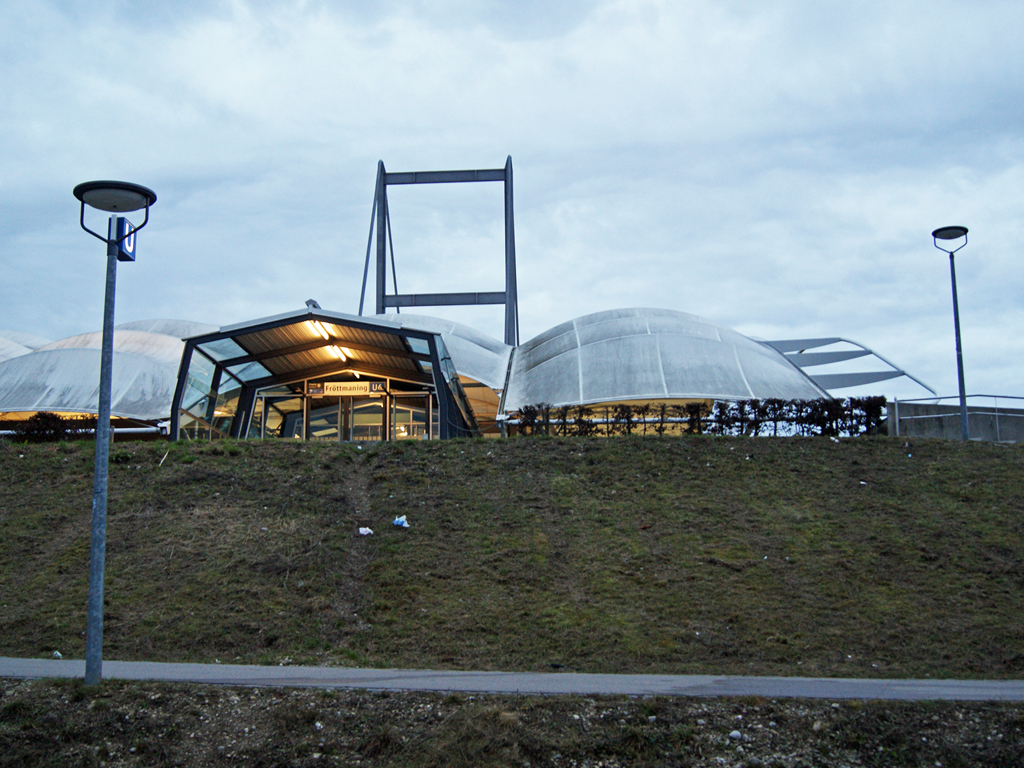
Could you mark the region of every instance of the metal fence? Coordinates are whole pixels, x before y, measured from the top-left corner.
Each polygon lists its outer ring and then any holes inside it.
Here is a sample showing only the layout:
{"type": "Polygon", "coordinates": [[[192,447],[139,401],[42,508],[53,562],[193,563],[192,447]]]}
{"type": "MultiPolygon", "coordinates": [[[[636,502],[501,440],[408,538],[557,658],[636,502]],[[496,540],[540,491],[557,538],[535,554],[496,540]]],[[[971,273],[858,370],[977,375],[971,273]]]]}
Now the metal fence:
{"type": "MultiPolygon", "coordinates": [[[[888,406],[888,433],[893,436],[936,437],[961,440],[959,396],[944,397],[889,401],[888,406]]],[[[969,433],[971,440],[994,442],[1015,442],[1024,441],[1024,407],[1024,397],[976,394],[967,396],[969,433]]]]}

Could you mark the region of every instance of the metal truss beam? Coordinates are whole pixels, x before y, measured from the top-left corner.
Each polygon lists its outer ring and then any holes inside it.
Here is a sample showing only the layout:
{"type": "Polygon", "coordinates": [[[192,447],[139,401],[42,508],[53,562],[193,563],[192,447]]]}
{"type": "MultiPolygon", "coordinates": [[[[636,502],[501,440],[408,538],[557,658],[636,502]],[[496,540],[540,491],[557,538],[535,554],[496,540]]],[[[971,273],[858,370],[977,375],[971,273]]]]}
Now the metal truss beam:
{"type": "Polygon", "coordinates": [[[391,307],[430,306],[481,305],[505,304],[506,294],[502,292],[476,293],[463,293],[406,294],[395,294],[384,297],[384,307],[391,307]]]}
{"type": "Polygon", "coordinates": [[[385,183],[389,185],[404,184],[484,182],[489,181],[505,181],[505,169],[485,169],[481,170],[398,172],[389,172],[385,174],[385,183]]]}
{"type": "Polygon", "coordinates": [[[490,169],[441,171],[387,172],[382,161],[378,161],[378,167],[359,309],[362,316],[371,254],[375,242],[375,312],[382,315],[388,309],[415,306],[470,306],[502,303],[505,307],[504,339],[507,345],[516,346],[519,340],[518,303],[515,252],[512,157],[508,156],[504,169],[490,169]],[[504,183],[505,267],[505,290],[496,292],[413,294],[398,294],[386,187],[392,185],[487,182],[500,181],[504,183]],[[388,295],[386,282],[388,246],[391,250],[393,293],[388,295]]]}

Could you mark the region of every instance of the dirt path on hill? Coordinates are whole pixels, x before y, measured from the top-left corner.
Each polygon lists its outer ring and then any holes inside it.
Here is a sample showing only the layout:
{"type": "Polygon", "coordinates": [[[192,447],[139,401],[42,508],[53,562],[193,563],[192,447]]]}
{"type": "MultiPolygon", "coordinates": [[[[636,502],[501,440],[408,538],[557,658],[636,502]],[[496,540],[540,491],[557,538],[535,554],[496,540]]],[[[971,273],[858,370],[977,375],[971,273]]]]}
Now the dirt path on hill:
{"type": "Polygon", "coordinates": [[[358,456],[347,468],[343,482],[344,493],[351,507],[352,526],[344,533],[349,539],[344,571],[339,575],[338,588],[338,610],[345,619],[347,633],[366,632],[371,627],[360,615],[364,589],[364,578],[367,567],[372,558],[371,549],[358,530],[362,527],[370,527],[372,523],[371,508],[370,479],[365,456],[358,456]]]}

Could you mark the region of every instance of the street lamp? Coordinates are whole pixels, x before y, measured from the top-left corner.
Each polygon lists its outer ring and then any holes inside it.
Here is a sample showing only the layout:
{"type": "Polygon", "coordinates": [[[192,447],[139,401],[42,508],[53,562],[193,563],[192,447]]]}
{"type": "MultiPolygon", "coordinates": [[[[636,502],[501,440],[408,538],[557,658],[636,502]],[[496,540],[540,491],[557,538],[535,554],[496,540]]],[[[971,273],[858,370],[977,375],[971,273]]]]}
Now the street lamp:
{"type": "Polygon", "coordinates": [[[960,327],[955,273],[954,260],[954,253],[966,245],[968,229],[962,226],[948,226],[934,230],[932,234],[935,247],[949,254],[952,290],[959,391],[961,432],[963,441],[969,441],[969,429],[962,354],[960,327]],[[960,239],[964,240],[962,244],[951,250],[939,244],[940,240],[948,242],[960,239]]]}
{"type": "Polygon", "coordinates": [[[114,306],[117,260],[134,261],[136,240],[135,233],[148,223],[149,208],[156,202],[156,194],[148,188],[133,183],[114,181],[93,181],[77,185],[72,192],[81,203],[80,224],[83,229],[107,244],[107,259],[99,395],[97,416],[89,582],[85,685],[96,685],[102,678],[102,647],[106,520],[110,427],[111,383],[112,375],[114,306]],[[88,228],[84,220],[86,205],[111,214],[106,237],[88,228]],[[145,221],[136,228],[123,217],[116,215],[138,210],[145,207],[145,221]]]}

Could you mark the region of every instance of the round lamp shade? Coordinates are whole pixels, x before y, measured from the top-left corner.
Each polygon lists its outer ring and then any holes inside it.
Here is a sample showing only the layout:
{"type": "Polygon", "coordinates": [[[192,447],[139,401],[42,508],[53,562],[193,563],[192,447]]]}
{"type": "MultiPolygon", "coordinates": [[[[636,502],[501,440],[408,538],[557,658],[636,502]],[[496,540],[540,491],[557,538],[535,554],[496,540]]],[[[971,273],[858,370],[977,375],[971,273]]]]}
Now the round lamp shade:
{"type": "Polygon", "coordinates": [[[156,194],[148,188],[134,183],[115,181],[92,181],[77,185],[73,191],[74,196],[83,203],[99,210],[110,212],[129,212],[141,209],[154,204],[157,198],[156,194]]]}
{"type": "Polygon", "coordinates": [[[934,230],[932,234],[934,238],[944,240],[954,240],[966,236],[968,229],[962,226],[948,226],[934,230]]]}

